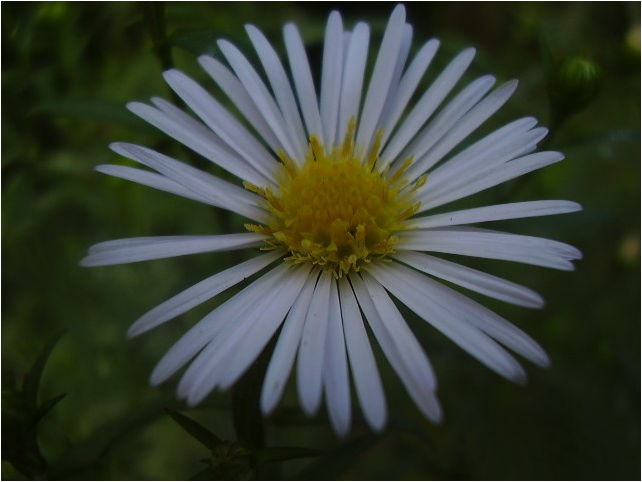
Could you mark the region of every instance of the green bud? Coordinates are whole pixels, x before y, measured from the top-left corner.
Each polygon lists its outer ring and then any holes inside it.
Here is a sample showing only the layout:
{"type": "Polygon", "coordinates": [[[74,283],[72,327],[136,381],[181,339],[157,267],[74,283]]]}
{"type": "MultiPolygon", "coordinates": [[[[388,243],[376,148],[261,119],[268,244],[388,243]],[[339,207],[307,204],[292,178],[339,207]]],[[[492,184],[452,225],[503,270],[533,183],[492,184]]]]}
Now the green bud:
{"type": "Polygon", "coordinates": [[[549,81],[549,93],[554,115],[559,121],[584,108],[592,102],[600,91],[602,76],[600,67],[596,62],[581,56],[576,56],[563,60],[554,70],[549,81]]]}

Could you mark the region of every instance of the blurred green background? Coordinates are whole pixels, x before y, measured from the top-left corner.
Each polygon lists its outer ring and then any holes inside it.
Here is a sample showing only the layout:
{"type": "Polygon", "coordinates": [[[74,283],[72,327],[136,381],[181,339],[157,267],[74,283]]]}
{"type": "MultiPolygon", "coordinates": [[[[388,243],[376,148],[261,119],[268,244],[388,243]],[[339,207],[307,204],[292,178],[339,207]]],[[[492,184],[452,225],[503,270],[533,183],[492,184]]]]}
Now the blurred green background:
{"type": "MultiPolygon", "coordinates": [[[[145,311],[188,286],[253,253],[203,255],[87,270],[77,265],[89,245],[112,238],[174,234],[205,234],[242,229],[242,220],[196,203],[95,173],[95,164],[124,162],[106,147],[115,140],[139,143],[222,174],[128,112],[124,103],[157,95],[173,98],[160,73],[173,64],[219,92],[194,61],[199,52],[217,54],[215,38],[230,38],[255,60],[242,25],[250,22],[260,27],[283,54],[281,27],[287,21],[298,22],[318,76],[323,30],[329,10],[339,8],[348,27],[361,19],[372,24],[371,54],[375,52],[393,4],[212,3],[2,3],[2,478],[175,479],[190,478],[207,466],[200,459],[227,461],[226,477],[245,476],[243,450],[229,446],[213,456],[162,409],[169,406],[196,420],[223,440],[234,441],[231,393],[214,393],[202,407],[189,411],[174,399],[176,380],[154,389],[146,381],[155,363],[182,332],[232,293],[226,293],[148,335],[127,341],[126,327],[145,311]],[[62,330],[66,330],[44,367],[36,404],[32,365],[47,344],[62,330]],[[37,407],[53,399],[57,404],[34,425],[37,407]],[[24,464],[20,473],[6,458],[24,464]]],[[[479,51],[465,79],[492,72],[501,81],[520,78],[520,88],[505,108],[473,135],[473,139],[512,119],[531,114],[553,128],[544,146],[565,152],[566,161],[460,202],[461,207],[530,199],[572,199],[584,205],[583,213],[499,223],[499,229],[554,238],[578,246],[586,256],[572,273],[466,258],[465,263],[525,284],[544,295],[548,303],[542,311],[517,308],[471,295],[527,331],[548,350],[554,363],[547,371],[528,365],[529,383],[522,388],[497,377],[402,307],[402,311],[436,367],[446,420],[436,427],[422,417],[378,351],[390,414],[388,428],[381,435],[370,435],[355,404],[353,430],[344,441],[333,436],[323,410],[316,420],[307,420],[300,412],[292,385],[275,415],[265,421],[266,445],[317,448],[323,455],[269,465],[259,476],[276,478],[381,479],[640,479],[640,3],[473,3],[408,3],[408,20],[414,27],[413,52],[434,35],[443,43],[420,91],[460,49],[475,45],[479,51]]]]}

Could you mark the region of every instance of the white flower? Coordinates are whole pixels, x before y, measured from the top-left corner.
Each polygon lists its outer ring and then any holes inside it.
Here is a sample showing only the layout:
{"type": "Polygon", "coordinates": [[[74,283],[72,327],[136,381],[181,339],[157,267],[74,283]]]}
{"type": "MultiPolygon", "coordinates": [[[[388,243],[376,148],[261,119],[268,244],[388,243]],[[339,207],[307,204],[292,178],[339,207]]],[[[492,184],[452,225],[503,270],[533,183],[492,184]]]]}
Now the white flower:
{"type": "Polygon", "coordinates": [[[528,288],[422,252],[444,253],[513,261],[565,270],[573,269],[572,260],[582,257],[578,250],[560,242],[467,226],[488,221],[567,213],[581,208],[570,201],[534,201],[481,207],[439,214],[422,214],[563,159],[559,152],[534,152],[548,131],[530,117],[513,121],[451,156],[453,149],[505,103],[518,84],[512,80],[490,91],[496,80],[489,74],[474,80],[445,102],[473,58],[475,49],[464,50],[441,72],[414,105],[407,105],[440,44],[430,39],[407,64],[412,35],[401,4],[394,9],[384,34],[370,81],[364,78],[370,31],[364,22],[347,31],[337,11],[327,21],[319,98],[299,31],[290,23],[283,30],[293,87],[277,54],[257,27],[247,25],[247,31],[264,69],[269,87],[236,47],[223,39],[217,43],[230,67],[204,54],[198,60],[256,131],[257,137],[195,81],[175,69],[164,73],[165,80],[201,120],[197,120],[162,99],[152,98],[153,106],[133,101],[128,109],[241,180],[243,188],[144,147],[123,143],[112,144],[112,150],[153,170],[113,165],[98,166],[96,170],[234,212],[250,220],[248,232],[206,236],[173,236],[116,240],[94,245],[81,263],[85,266],[110,265],[198,253],[263,247],[264,253],[204,280],[147,312],[129,328],[133,337],[176,317],[271,265],[268,271],[200,321],[171,348],[151,374],[151,384],[162,383],[191,361],[179,384],[177,393],[191,405],[199,403],[215,388],[226,389],[237,381],[278,331],[278,338],[262,388],[261,409],[266,415],[276,407],[295,362],[299,399],[306,414],[314,414],[324,397],[333,427],[339,435],[349,431],[351,416],[349,369],[364,417],[372,428],[380,431],[386,422],[386,404],[366,325],[420,410],[435,423],[443,417],[436,394],[437,384],[430,362],[393,302],[390,294],[489,368],[511,381],[522,382],[526,373],[505,347],[542,367],[549,364],[547,355],[534,340],[493,312],[435,280],[441,279],[497,299],[527,307],[542,307],[543,299],[528,288]]]}

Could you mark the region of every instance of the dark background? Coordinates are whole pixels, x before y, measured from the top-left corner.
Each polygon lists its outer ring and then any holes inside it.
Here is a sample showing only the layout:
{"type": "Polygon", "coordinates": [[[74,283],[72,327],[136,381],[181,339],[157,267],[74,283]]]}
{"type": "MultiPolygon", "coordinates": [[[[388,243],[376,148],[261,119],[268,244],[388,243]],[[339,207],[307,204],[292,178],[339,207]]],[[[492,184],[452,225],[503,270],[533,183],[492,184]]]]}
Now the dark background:
{"type": "MultiPolygon", "coordinates": [[[[348,27],[360,19],[371,23],[371,63],[393,4],[207,3],[2,3],[2,458],[25,462],[20,473],[5,459],[2,465],[3,479],[30,477],[109,479],[187,479],[202,469],[209,452],[163,411],[167,405],[195,419],[222,438],[234,442],[230,393],[214,393],[203,406],[189,412],[174,399],[175,380],[156,389],[148,386],[147,377],[157,360],[182,332],[230,294],[223,295],[154,332],[130,341],[125,336],[128,325],[145,311],[198,280],[251,255],[204,255],[88,270],[77,265],[89,244],[112,238],[174,234],[203,234],[242,229],[240,220],[199,204],[92,172],[96,164],[122,162],[106,146],[114,140],[137,142],[202,166],[208,165],[126,111],[125,102],[171,95],[160,74],[174,64],[217,92],[195,61],[196,53],[216,53],[215,38],[228,37],[253,58],[242,25],[249,22],[259,26],[283,55],[281,25],[296,20],[308,46],[314,71],[318,74],[324,26],[329,10],[339,8],[348,27]],[[22,379],[48,342],[66,328],[44,369],[38,395],[41,404],[60,394],[68,394],[34,426],[22,379]]],[[[445,420],[439,427],[423,419],[379,353],[391,420],[385,433],[371,436],[354,405],[355,421],[349,437],[338,441],[323,414],[310,422],[301,415],[292,385],[275,415],[266,421],[267,445],[307,447],[325,451],[322,457],[275,464],[261,476],[293,478],[398,479],[640,479],[640,3],[478,3],[408,3],[408,20],[414,27],[413,51],[432,36],[442,39],[441,47],[420,91],[460,49],[476,45],[478,53],[465,79],[492,72],[500,82],[516,77],[522,82],[510,102],[472,138],[517,117],[533,115],[552,129],[545,146],[565,152],[566,161],[461,202],[463,206],[532,199],[572,199],[584,205],[583,213],[502,223],[501,230],[551,237],[580,247],[586,257],[572,273],[473,259],[466,263],[530,286],[547,298],[544,310],[528,310],[477,298],[527,331],[548,350],[554,362],[549,370],[528,365],[529,384],[518,387],[494,375],[407,311],[402,311],[432,360],[439,379],[445,420]]],[[[227,459],[242,466],[243,456],[227,459]]]]}

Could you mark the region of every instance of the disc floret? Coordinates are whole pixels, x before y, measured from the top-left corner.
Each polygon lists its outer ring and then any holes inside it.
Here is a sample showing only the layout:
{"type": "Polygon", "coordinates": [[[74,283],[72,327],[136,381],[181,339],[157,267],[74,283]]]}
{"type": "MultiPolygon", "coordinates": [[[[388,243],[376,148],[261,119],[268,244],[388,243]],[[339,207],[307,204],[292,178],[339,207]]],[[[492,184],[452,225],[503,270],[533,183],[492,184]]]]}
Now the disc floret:
{"type": "Polygon", "coordinates": [[[414,192],[426,181],[424,176],[410,185],[403,175],[413,159],[409,159],[391,176],[386,168],[382,173],[376,167],[382,132],[378,134],[368,157],[361,161],[353,142],[354,122],[351,122],[343,145],[335,145],[328,153],[315,136],[311,136],[304,163],[299,164],[282,153],[277,175],[278,187],[274,190],[267,188],[261,189],[246,183],[246,187],[261,195],[265,201],[265,208],[272,214],[266,226],[246,224],[248,230],[270,235],[269,244],[275,247],[284,247],[292,254],[288,259],[297,263],[310,262],[340,277],[352,270],[358,271],[365,268],[374,259],[382,259],[392,252],[398,239],[395,233],[409,228],[407,219],[417,212],[420,203],[414,201],[414,192]]]}

